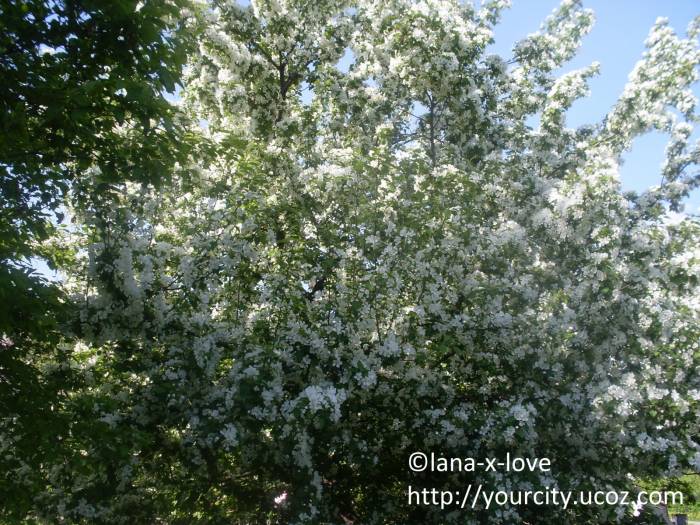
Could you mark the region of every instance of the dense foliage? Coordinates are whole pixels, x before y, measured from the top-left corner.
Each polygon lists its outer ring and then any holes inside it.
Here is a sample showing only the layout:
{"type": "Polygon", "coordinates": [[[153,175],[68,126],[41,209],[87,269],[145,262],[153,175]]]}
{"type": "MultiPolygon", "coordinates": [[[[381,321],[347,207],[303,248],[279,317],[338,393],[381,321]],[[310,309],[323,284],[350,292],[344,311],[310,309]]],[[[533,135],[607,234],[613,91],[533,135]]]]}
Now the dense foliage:
{"type": "MultiPolygon", "coordinates": [[[[567,0],[505,59],[487,52],[504,1],[485,2],[479,9],[451,0],[255,1],[249,6],[214,0],[188,18],[188,30],[200,37],[188,60],[180,109],[194,139],[168,173],[165,188],[142,178],[117,184],[104,198],[103,166],[90,162],[76,170],[72,190],[75,226],[61,235],[72,256],[63,287],[80,317],[59,345],[66,360],[41,362],[42,373],[71,376],[56,410],[67,423],[53,433],[59,452],[30,471],[13,443],[0,444],[0,455],[12,457],[11,477],[28,488],[37,520],[93,523],[590,523],[632,520],[632,507],[525,507],[458,511],[406,504],[407,485],[461,488],[473,482],[492,488],[635,489],[635,479],[700,469],[700,366],[698,292],[700,223],[679,211],[682,200],[697,184],[698,149],[689,144],[696,103],[690,88],[698,79],[700,19],[681,38],[661,18],[651,30],[645,53],[614,108],[601,123],[576,129],[566,127],[566,110],[584,94],[597,65],[559,75],[591,27],[594,16],[577,1],[567,0]],[[552,458],[552,473],[410,474],[406,458],[416,450],[483,459],[511,454],[552,458]],[[661,185],[641,194],[621,194],[618,179],[621,157],[636,137],[654,128],[671,134],[661,185]],[[337,66],[344,54],[353,60],[348,71],[337,66]]],[[[130,179],[121,166],[114,176],[130,179]]]]}
{"type": "Polygon", "coordinates": [[[99,198],[108,199],[114,184],[129,180],[157,183],[168,177],[174,161],[187,153],[182,139],[183,130],[163,92],[173,92],[186,57],[182,9],[188,5],[186,1],[1,0],[0,5],[0,272],[0,413],[2,419],[1,450],[11,449],[14,454],[0,453],[0,500],[4,511],[11,513],[31,503],[37,487],[17,479],[17,468],[36,474],[47,459],[55,462],[59,445],[53,431],[62,419],[69,422],[72,415],[58,414],[59,397],[71,388],[66,375],[44,375],[38,364],[43,361],[60,362],[66,358],[58,344],[62,337],[61,325],[69,322],[73,313],[64,291],[34,271],[35,258],[40,258],[53,268],[70,263],[70,252],[56,240],[56,229],[64,218],[63,201],[77,175],[89,168],[99,168],[93,180],[99,198]]]}

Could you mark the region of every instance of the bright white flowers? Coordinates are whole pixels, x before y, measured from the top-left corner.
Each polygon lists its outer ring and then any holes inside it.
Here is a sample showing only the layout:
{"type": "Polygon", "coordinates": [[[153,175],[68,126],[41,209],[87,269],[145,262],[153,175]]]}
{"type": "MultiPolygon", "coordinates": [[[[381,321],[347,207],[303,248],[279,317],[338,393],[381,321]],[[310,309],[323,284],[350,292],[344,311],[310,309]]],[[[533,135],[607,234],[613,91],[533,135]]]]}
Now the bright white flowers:
{"type": "MultiPolygon", "coordinates": [[[[700,53],[694,38],[681,38],[662,20],[652,29],[647,51],[604,125],[580,130],[566,128],[565,111],[586,89],[597,65],[556,78],[551,73],[571,58],[594,19],[576,0],[567,0],[535,33],[516,46],[516,65],[485,53],[503,1],[485,2],[479,12],[455,0],[337,2],[256,1],[249,7],[218,0],[202,13],[201,49],[192,56],[183,97],[189,117],[208,126],[191,130],[207,147],[193,155],[192,168],[174,172],[168,189],[124,187],[122,209],[96,207],[80,216],[83,222],[73,241],[85,267],[74,274],[69,291],[81,299],[82,333],[94,359],[91,382],[75,386],[76,411],[87,405],[104,421],[101,439],[86,439],[96,474],[74,482],[96,491],[127,464],[129,475],[99,508],[108,516],[135,502],[154,513],[146,521],[174,515],[162,501],[206,501],[208,511],[249,522],[270,511],[287,523],[449,523],[508,523],[543,520],[530,509],[503,509],[502,513],[449,514],[404,506],[405,458],[412,451],[430,447],[443,454],[484,458],[506,450],[552,459],[552,483],[563,488],[631,487],[628,475],[662,475],[673,454],[673,469],[699,468],[699,226],[695,219],[673,211],[697,182],[692,168],[700,157],[689,143],[694,103],[687,91],[698,76],[700,53]],[[661,186],[640,196],[622,196],[618,182],[620,156],[636,136],[653,128],[674,130],[661,186]],[[346,73],[335,66],[348,49],[354,62],[346,73]],[[542,117],[538,130],[527,127],[531,115],[542,117]]],[[[71,489],[51,490],[42,499],[46,513],[73,519],[90,511],[71,489]]],[[[495,488],[532,487],[527,476],[482,473],[467,481],[495,488]]],[[[570,522],[616,520],[615,509],[570,509],[570,522]]],[[[48,467],[55,487],[69,482],[71,462],[48,467]]]]}

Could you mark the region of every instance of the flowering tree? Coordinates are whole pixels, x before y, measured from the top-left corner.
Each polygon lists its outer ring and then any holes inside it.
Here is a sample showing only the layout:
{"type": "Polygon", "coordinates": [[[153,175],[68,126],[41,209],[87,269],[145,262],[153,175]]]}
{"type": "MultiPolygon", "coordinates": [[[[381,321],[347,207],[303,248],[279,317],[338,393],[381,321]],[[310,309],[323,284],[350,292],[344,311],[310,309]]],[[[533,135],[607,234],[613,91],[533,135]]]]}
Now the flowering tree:
{"type": "Polygon", "coordinates": [[[697,185],[698,149],[688,145],[696,102],[689,87],[698,79],[700,20],[681,38],[660,18],[617,104],[601,123],[576,129],[566,127],[566,110],[584,94],[597,65],[557,76],[593,23],[593,15],[574,0],[565,0],[535,34],[516,44],[511,61],[486,52],[504,1],[485,2],[479,10],[454,0],[256,1],[250,6],[215,0],[201,10],[191,28],[200,32],[200,50],[191,57],[181,106],[199,140],[188,165],[179,165],[166,192],[141,183],[120,185],[117,199],[101,199],[90,170],[76,186],[84,204],[73,211],[80,226],[70,234],[77,263],[66,286],[82,309],[69,367],[77,377],[61,408],[73,421],[60,458],[44,471],[46,489],[37,494],[37,514],[49,519],[112,523],[156,520],[175,523],[590,523],[634,519],[626,507],[509,507],[461,510],[406,505],[407,485],[461,488],[471,483],[511,490],[539,487],[634,490],[635,478],[700,468],[698,347],[700,224],[679,212],[683,197],[697,185]],[[634,138],[654,128],[671,134],[660,185],[642,194],[621,194],[618,177],[620,160],[634,138]],[[433,451],[447,457],[502,458],[505,454],[552,459],[552,472],[410,473],[406,459],[413,451],[433,451]],[[349,49],[354,62],[347,72],[336,66],[349,49]]]}

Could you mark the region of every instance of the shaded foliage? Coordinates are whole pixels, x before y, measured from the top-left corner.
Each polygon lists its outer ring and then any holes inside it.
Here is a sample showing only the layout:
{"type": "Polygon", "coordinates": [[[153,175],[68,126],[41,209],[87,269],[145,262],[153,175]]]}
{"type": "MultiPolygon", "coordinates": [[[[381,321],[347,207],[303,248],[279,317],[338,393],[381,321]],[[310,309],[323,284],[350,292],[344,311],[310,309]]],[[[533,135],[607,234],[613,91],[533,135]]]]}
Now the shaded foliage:
{"type": "MultiPolygon", "coordinates": [[[[164,92],[175,93],[188,47],[183,32],[182,11],[189,3],[185,0],[132,1],[128,0],[4,0],[0,1],[0,207],[0,416],[7,433],[2,436],[27,459],[23,468],[33,470],[45,451],[57,445],[59,428],[68,424],[57,417],[68,384],[69,370],[53,374],[40,374],[35,364],[46,360],[62,363],[61,328],[73,317],[70,302],[57,286],[33,270],[38,259],[52,267],[71,265],[64,248],[52,241],[65,218],[63,206],[77,174],[92,166],[101,199],[109,199],[111,185],[126,180],[160,184],[187,149],[183,147],[182,126],[173,107],[164,97],[164,92]]],[[[0,495],[4,512],[25,509],[33,490],[10,479],[17,464],[0,462],[0,495]]],[[[85,202],[90,196],[78,195],[85,202]]]]}

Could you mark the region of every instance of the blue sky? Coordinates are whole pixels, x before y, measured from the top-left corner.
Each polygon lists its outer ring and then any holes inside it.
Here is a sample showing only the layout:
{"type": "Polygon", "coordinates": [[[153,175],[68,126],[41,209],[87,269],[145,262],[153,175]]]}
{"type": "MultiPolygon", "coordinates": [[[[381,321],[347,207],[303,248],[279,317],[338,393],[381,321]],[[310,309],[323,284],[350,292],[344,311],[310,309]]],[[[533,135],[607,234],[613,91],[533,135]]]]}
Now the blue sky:
{"type": "MultiPolygon", "coordinates": [[[[597,122],[611,109],[627,80],[627,76],[644,51],[644,41],[656,19],[661,16],[666,17],[678,34],[684,35],[689,22],[700,13],[700,1],[694,0],[584,0],[584,5],[596,13],[596,22],[592,31],[586,38],[577,56],[563,68],[562,73],[585,66],[595,61],[601,63],[601,74],[590,82],[591,92],[589,97],[577,101],[568,114],[568,124],[572,126],[597,122]]],[[[660,133],[651,133],[637,139],[629,153],[625,155],[621,173],[621,182],[624,190],[641,191],[660,182],[660,167],[664,157],[664,148],[668,137],[660,133]]],[[[491,50],[503,56],[509,56],[514,42],[537,30],[541,22],[558,4],[558,0],[513,0],[513,6],[504,13],[502,20],[495,30],[495,44],[491,50]]],[[[695,191],[686,202],[686,212],[695,213],[700,212],[700,192],[695,191]]],[[[695,93],[700,96],[700,90],[696,85],[695,93]]],[[[695,132],[694,137],[700,138],[700,133],[695,132]]]]}

